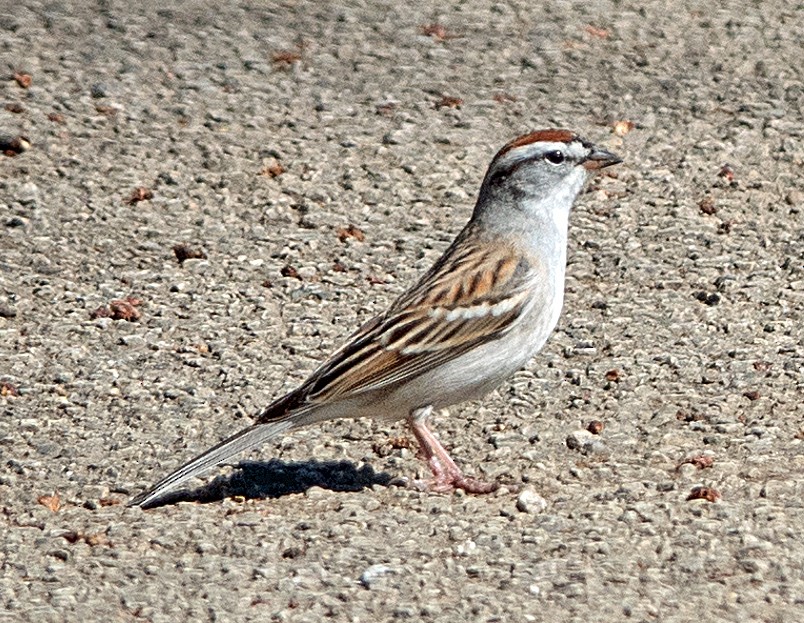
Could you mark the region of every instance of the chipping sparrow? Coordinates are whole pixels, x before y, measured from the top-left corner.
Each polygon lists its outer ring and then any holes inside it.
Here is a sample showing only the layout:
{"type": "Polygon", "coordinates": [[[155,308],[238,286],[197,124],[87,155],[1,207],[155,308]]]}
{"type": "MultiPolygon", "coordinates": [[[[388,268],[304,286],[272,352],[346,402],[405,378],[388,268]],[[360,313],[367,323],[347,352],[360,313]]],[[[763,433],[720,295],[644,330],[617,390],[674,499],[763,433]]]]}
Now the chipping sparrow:
{"type": "Polygon", "coordinates": [[[556,324],[562,309],[569,212],[589,172],[621,162],[616,155],[596,147],[568,130],[550,129],[528,133],[508,143],[496,154],[484,178],[471,220],[430,270],[382,314],[364,324],[297,389],[274,401],[257,416],[255,423],[198,456],[131,501],[130,505],[153,506],[180,484],[239,453],[300,426],[334,418],[369,417],[407,420],[435,477],[430,488],[443,491],[458,488],[475,493],[491,492],[496,486],[464,476],[425,424],[432,410],[483,396],[520,368],[543,346],[556,324]]]}

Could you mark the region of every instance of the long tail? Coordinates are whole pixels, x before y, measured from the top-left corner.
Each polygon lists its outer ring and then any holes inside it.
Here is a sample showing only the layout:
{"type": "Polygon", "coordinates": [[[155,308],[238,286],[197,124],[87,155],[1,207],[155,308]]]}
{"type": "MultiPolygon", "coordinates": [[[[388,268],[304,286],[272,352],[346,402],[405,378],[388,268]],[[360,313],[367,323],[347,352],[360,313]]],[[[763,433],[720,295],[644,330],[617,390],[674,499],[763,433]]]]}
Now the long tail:
{"type": "Polygon", "coordinates": [[[161,480],[150,489],[133,498],[127,505],[146,508],[156,505],[172,491],[188,480],[242,452],[255,447],[275,436],[310,422],[310,410],[294,411],[288,408],[296,396],[289,395],[273,403],[258,418],[257,423],[236,433],[188,462],[161,480]]]}

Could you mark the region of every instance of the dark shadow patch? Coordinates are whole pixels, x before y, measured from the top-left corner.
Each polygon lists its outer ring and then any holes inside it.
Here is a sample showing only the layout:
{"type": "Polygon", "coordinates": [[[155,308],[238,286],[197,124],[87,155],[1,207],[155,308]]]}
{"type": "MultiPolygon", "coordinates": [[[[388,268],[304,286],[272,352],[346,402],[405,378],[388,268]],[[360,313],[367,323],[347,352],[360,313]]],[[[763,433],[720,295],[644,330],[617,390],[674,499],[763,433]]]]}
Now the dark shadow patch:
{"type": "Polygon", "coordinates": [[[314,486],[338,492],[356,492],[376,485],[389,486],[393,478],[384,472],[376,472],[368,464],[358,468],[352,461],[317,461],[289,462],[273,459],[267,462],[247,461],[238,464],[238,470],[231,474],[217,477],[207,485],[193,490],[181,490],[166,494],[143,508],[151,508],[186,501],[205,503],[219,502],[225,498],[239,496],[248,499],[271,499],[304,492],[314,486]]]}

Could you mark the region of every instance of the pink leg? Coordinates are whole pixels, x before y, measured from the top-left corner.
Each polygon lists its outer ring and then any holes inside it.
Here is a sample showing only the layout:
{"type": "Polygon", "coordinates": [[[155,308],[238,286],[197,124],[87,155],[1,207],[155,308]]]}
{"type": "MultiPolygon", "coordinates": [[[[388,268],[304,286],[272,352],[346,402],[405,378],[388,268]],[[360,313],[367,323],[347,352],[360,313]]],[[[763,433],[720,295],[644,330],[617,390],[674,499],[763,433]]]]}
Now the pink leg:
{"type": "Polygon", "coordinates": [[[426,407],[412,412],[408,419],[409,425],[421,448],[424,458],[435,476],[429,487],[432,491],[447,492],[456,489],[461,489],[469,493],[482,494],[492,492],[498,488],[498,483],[489,483],[465,476],[451,458],[446,450],[426,426],[426,421],[432,411],[432,407],[426,407]]]}

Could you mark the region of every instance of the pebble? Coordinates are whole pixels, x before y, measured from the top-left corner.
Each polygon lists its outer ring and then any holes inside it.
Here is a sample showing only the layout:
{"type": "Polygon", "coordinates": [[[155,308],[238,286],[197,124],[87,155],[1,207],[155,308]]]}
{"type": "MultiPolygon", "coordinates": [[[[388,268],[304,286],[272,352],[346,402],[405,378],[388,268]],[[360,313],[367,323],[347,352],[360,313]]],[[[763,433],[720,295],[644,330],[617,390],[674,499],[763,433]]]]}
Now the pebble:
{"type": "Polygon", "coordinates": [[[22,184],[17,192],[16,197],[17,201],[24,206],[34,208],[39,206],[40,200],[40,192],[38,186],[32,182],[29,182],[22,184]]]}
{"type": "Polygon", "coordinates": [[[566,439],[566,444],[568,448],[579,451],[582,455],[599,454],[605,453],[607,449],[604,443],[598,438],[587,430],[579,429],[570,433],[566,439]]]}
{"type": "Polygon", "coordinates": [[[114,322],[111,318],[107,317],[100,317],[94,320],[94,324],[99,328],[103,330],[108,329],[110,325],[114,322]]]}
{"type": "Polygon", "coordinates": [[[25,418],[20,421],[19,425],[19,429],[25,431],[31,432],[35,432],[39,430],[40,426],[40,422],[35,418],[25,418]]]}
{"type": "Polygon", "coordinates": [[[107,97],[109,93],[109,89],[108,85],[102,82],[98,82],[91,85],[90,89],[90,93],[92,97],[97,99],[107,97]]]}
{"type": "Polygon", "coordinates": [[[581,449],[585,443],[590,442],[593,436],[588,430],[578,429],[569,434],[566,439],[566,444],[569,449],[581,449]]]}
{"type": "Polygon", "coordinates": [[[82,497],[89,499],[98,499],[105,498],[109,497],[109,487],[102,485],[86,485],[81,492],[82,497]]]}
{"type": "Polygon", "coordinates": [[[359,581],[365,588],[370,589],[377,583],[379,579],[386,575],[392,574],[395,571],[390,567],[383,564],[375,564],[364,570],[360,577],[359,581]]]}
{"type": "Polygon", "coordinates": [[[143,337],[139,335],[133,334],[135,335],[120,336],[119,341],[121,345],[132,347],[145,347],[145,341],[143,337]]]}
{"type": "Polygon", "coordinates": [[[298,274],[300,278],[307,280],[312,278],[317,274],[317,269],[313,266],[303,266],[298,269],[298,274]]]}
{"type": "Polygon", "coordinates": [[[521,512],[533,514],[537,514],[543,512],[548,506],[547,500],[540,495],[534,490],[530,488],[525,488],[518,496],[516,502],[516,508],[521,512]]]}

